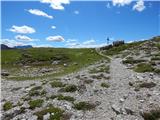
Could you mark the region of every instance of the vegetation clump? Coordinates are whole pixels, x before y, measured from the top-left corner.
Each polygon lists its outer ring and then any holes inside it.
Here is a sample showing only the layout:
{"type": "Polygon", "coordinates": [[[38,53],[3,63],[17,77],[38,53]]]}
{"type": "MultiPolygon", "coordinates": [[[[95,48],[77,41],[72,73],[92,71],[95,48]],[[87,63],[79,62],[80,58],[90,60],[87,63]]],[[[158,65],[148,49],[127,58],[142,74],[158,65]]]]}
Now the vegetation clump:
{"type": "Polygon", "coordinates": [[[140,73],[147,72],[153,72],[154,71],[154,67],[153,69],[152,65],[145,63],[141,63],[137,65],[134,69],[135,71],[140,73]]]}
{"type": "Polygon", "coordinates": [[[42,86],[36,86],[32,88],[31,91],[39,90],[42,89],[42,86]]]}
{"type": "Polygon", "coordinates": [[[13,106],[11,102],[9,101],[7,102],[3,105],[4,112],[5,111],[6,111],[12,108],[13,106]]]}
{"type": "Polygon", "coordinates": [[[144,119],[145,120],[159,120],[160,118],[160,108],[156,108],[158,109],[153,109],[150,111],[141,113],[141,115],[144,119]]]}
{"type": "Polygon", "coordinates": [[[134,57],[127,57],[126,60],[121,61],[124,63],[122,64],[135,64],[147,61],[142,59],[138,59],[136,60],[132,58],[134,57]]]}
{"type": "Polygon", "coordinates": [[[138,87],[143,88],[151,88],[156,86],[156,83],[152,82],[144,82],[138,85],[140,86],[138,87]]]}
{"type": "Polygon", "coordinates": [[[71,102],[73,102],[75,99],[73,97],[69,96],[58,95],[57,98],[59,100],[65,100],[71,102]]]}
{"type": "Polygon", "coordinates": [[[44,101],[41,99],[38,99],[34,100],[29,101],[28,105],[29,104],[30,105],[30,109],[35,109],[37,107],[41,107],[44,101]]]}
{"type": "Polygon", "coordinates": [[[151,58],[151,61],[155,61],[160,60],[160,56],[155,56],[151,58]]]}
{"type": "Polygon", "coordinates": [[[132,48],[135,46],[139,46],[142,42],[143,44],[143,41],[138,41],[140,42],[128,43],[118,46],[115,46],[111,48],[106,50],[104,53],[104,54],[109,55],[111,56],[116,55],[123,51],[127,49],[132,48]]]}
{"type": "Polygon", "coordinates": [[[88,73],[92,73],[90,74],[95,73],[104,72],[109,73],[109,68],[110,70],[109,66],[101,66],[98,68],[94,68],[88,71],[90,72],[88,73]]]}
{"type": "Polygon", "coordinates": [[[101,83],[101,87],[109,88],[111,86],[107,83],[103,83],[105,82],[101,83]]]}
{"type": "Polygon", "coordinates": [[[44,90],[40,91],[42,88],[42,86],[35,86],[37,87],[33,87],[29,92],[29,96],[33,96],[44,95],[46,94],[46,91],[44,90]]]}
{"type": "Polygon", "coordinates": [[[49,120],[59,120],[63,119],[63,113],[64,111],[59,108],[51,106],[50,107],[42,110],[34,113],[37,117],[38,115],[38,120],[43,120],[43,116],[47,114],[48,113],[50,113],[51,114],[49,120]]]}
{"type": "Polygon", "coordinates": [[[77,90],[77,86],[72,84],[65,86],[64,88],[60,89],[60,91],[65,92],[75,92],[77,90]]]}
{"type": "Polygon", "coordinates": [[[53,88],[58,87],[64,87],[66,85],[59,81],[54,81],[50,83],[53,88]]]}
{"type": "Polygon", "coordinates": [[[93,80],[84,80],[84,83],[89,84],[93,83],[93,80]]]}
{"type": "Polygon", "coordinates": [[[84,102],[79,102],[74,104],[74,108],[78,110],[85,110],[83,111],[88,110],[95,109],[96,105],[95,104],[83,101],[84,102]]]}
{"type": "Polygon", "coordinates": [[[158,74],[160,74],[160,69],[156,68],[158,69],[154,69],[154,72],[158,74]]]}

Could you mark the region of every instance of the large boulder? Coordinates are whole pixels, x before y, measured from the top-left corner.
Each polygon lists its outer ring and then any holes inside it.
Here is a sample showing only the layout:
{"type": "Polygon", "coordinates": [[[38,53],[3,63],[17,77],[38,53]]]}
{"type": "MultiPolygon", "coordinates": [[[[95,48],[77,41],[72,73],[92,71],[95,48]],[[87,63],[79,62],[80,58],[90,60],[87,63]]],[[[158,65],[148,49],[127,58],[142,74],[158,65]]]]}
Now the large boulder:
{"type": "Polygon", "coordinates": [[[119,46],[124,44],[124,40],[117,40],[119,41],[115,41],[113,42],[113,46],[119,46]]]}

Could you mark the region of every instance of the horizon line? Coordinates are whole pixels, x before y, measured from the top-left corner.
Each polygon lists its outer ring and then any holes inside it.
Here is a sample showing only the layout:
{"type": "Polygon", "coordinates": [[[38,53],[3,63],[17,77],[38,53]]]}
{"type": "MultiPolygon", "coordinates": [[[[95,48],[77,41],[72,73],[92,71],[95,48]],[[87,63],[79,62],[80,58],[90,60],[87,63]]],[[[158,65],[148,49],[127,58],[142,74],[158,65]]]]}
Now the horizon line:
{"type": "MultiPolygon", "coordinates": [[[[5,2],[8,1],[13,2],[11,1],[20,2],[29,2],[27,1],[32,2],[39,1],[41,0],[1,0],[1,2],[5,2]]],[[[94,1],[92,2],[96,1],[98,2],[99,1],[105,1],[103,2],[107,1],[105,2],[110,1],[112,2],[112,0],[70,0],[71,1],[77,2],[75,1],[79,2],[77,1],[85,1],[83,2],[87,1],[85,2],[89,1],[91,2],[94,1]]],[[[145,3],[145,1],[152,2],[160,2],[160,1],[156,0],[143,0],[145,3]]],[[[132,0],[131,2],[135,1],[139,1],[137,0],[132,0]]]]}

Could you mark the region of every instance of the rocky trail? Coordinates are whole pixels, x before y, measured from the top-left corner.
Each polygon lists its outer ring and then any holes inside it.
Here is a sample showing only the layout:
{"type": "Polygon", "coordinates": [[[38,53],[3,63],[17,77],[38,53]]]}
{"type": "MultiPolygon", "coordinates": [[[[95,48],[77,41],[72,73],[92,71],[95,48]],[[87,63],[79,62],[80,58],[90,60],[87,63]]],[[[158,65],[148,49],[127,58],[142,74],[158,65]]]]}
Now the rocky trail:
{"type": "MultiPolygon", "coordinates": [[[[152,108],[154,108],[160,105],[160,80],[159,76],[155,76],[150,73],[137,73],[132,70],[128,69],[126,65],[122,64],[122,58],[116,58],[112,57],[114,58],[110,58],[110,62],[107,60],[102,60],[78,72],[74,73],[58,78],[59,84],[74,85],[78,87],[73,91],[65,92],[61,85],[52,87],[51,83],[54,82],[55,85],[57,83],[50,79],[41,80],[15,81],[2,80],[2,96],[1,100],[2,106],[9,100],[13,105],[9,110],[2,110],[2,116],[1,114],[3,120],[17,120],[21,119],[26,120],[35,120],[40,119],[35,113],[44,109],[48,107],[47,106],[52,104],[53,106],[58,107],[65,111],[68,117],[62,119],[77,120],[144,120],[143,116],[141,115],[144,111],[148,111],[152,108]],[[30,109],[29,101],[37,99],[44,99],[43,105],[39,106],[34,109],[30,109]],[[86,109],[80,108],[76,109],[74,104],[83,101],[84,101],[90,104],[93,108],[86,109]],[[69,96],[75,99],[75,103],[65,100],[61,100],[58,98],[52,96],[60,95],[69,96]],[[45,94],[41,95],[41,94],[30,96],[29,94],[36,86],[41,86],[40,90],[38,90],[39,93],[44,90],[45,94]],[[144,87],[137,90],[137,86],[143,82],[146,83],[150,83],[154,82],[156,85],[152,87],[144,87]],[[23,106],[24,110],[22,113],[20,111],[23,106]]],[[[48,120],[54,113],[47,112],[42,116],[43,120],[48,120]]],[[[107,58],[108,56],[102,55],[107,58]]],[[[85,105],[81,107],[87,107],[85,105]]]]}

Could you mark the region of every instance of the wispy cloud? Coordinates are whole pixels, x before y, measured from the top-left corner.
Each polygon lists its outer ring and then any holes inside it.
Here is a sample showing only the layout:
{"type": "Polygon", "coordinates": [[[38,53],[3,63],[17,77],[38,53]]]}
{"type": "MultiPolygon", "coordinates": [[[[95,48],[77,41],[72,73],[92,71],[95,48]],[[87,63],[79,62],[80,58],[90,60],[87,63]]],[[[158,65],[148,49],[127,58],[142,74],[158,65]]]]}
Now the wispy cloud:
{"type": "Polygon", "coordinates": [[[64,8],[63,4],[68,4],[71,2],[68,0],[41,0],[41,3],[47,3],[51,5],[49,6],[53,9],[60,10],[64,10],[64,8]]]}
{"type": "Polygon", "coordinates": [[[115,5],[121,6],[128,5],[133,1],[131,0],[112,0],[113,6],[117,6],[115,5]]]}
{"type": "Polygon", "coordinates": [[[52,45],[48,44],[34,44],[33,47],[54,47],[52,45]]]}
{"type": "Polygon", "coordinates": [[[96,43],[95,40],[91,39],[93,40],[89,40],[82,43],[84,45],[92,45],[96,43]]]}
{"type": "Polygon", "coordinates": [[[58,42],[63,42],[64,40],[64,38],[63,37],[58,35],[59,36],[50,36],[46,38],[47,41],[58,42]]]}
{"type": "Polygon", "coordinates": [[[9,30],[9,31],[17,33],[25,34],[29,34],[37,32],[35,30],[35,29],[29,26],[23,25],[25,26],[17,26],[13,25],[9,30]]]}
{"type": "Polygon", "coordinates": [[[140,12],[144,10],[146,8],[144,4],[144,1],[143,0],[139,0],[139,2],[138,0],[134,6],[133,5],[133,10],[136,10],[140,12]]]}
{"type": "Polygon", "coordinates": [[[80,13],[77,9],[76,11],[75,9],[74,14],[78,15],[80,13]]]}
{"type": "Polygon", "coordinates": [[[109,2],[108,2],[106,6],[107,8],[111,8],[111,6],[109,2]]]}
{"type": "Polygon", "coordinates": [[[17,35],[16,34],[15,39],[25,41],[29,42],[27,41],[34,41],[38,39],[33,39],[25,35],[17,35]]]}
{"type": "Polygon", "coordinates": [[[100,47],[106,45],[106,43],[99,44],[98,45],[94,39],[88,40],[81,43],[80,42],[79,43],[77,39],[69,39],[68,41],[67,39],[65,46],[67,46],[69,48],[93,48],[100,47]]]}
{"type": "Polygon", "coordinates": [[[1,39],[1,44],[4,44],[8,46],[9,47],[19,46],[26,45],[22,42],[18,42],[12,39],[1,39]]]}
{"type": "Polygon", "coordinates": [[[56,26],[51,26],[52,29],[56,29],[56,26]]]}
{"type": "Polygon", "coordinates": [[[28,12],[34,15],[45,17],[51,19],[53,19],[53,16],[49,15],[46,13],[40,10],[36,9],[31,9],[27,10],[28,12]]]}

